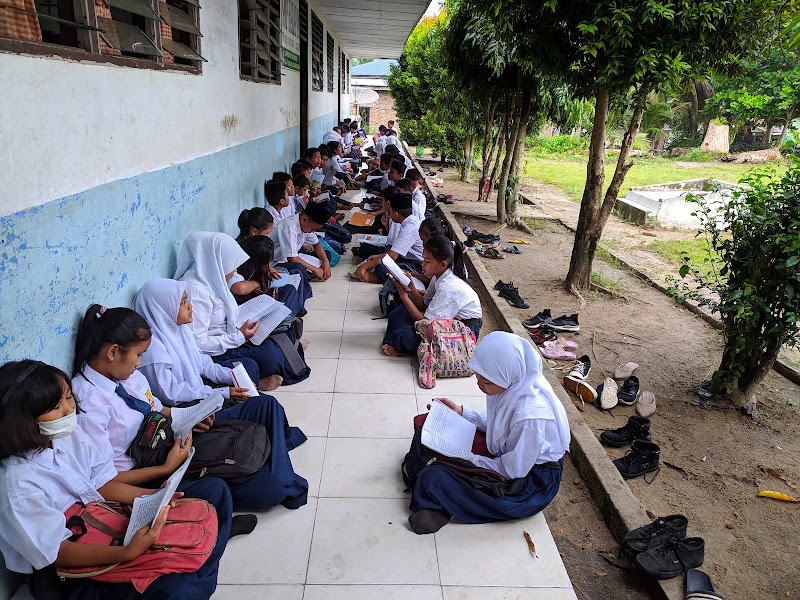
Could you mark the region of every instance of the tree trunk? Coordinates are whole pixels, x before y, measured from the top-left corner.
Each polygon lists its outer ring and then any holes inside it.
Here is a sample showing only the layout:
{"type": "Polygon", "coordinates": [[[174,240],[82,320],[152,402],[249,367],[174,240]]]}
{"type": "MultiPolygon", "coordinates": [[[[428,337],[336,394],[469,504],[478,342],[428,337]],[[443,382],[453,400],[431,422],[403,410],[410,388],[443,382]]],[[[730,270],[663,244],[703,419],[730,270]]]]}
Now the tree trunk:
{"type": "Polygon", "coordinates": [[[755,393],[759,386],[770,373],[773,365],[778,356],[782,345],[779,340],[769,339],[763,349],[754,350],[750,356],[743,357],[738,349],[734,347],[724,349],[721,363],[712,380],[714,391],[726,392],[729,387],[732,391],[726,397],[738,408],[747,408],[751,414],[756,402],[755,393]],[[745,362],[745,373],[739,378],[730,375],[731,365],[736,362],[745,362]]]}
{"type": "Polygon", "coordinates": [[[464,167],[461,176],[461,181],[468,183],[470,180],[474,157],[474,148],[475,136],[474,134],[467,137],[464,144],[464,167]]]}
{"type": "Polygon", "coordinates": [[[509,111],[504,110],[497,133],[494,137],[490,158],[491,168],[488,185],[484,181],[484,187],[486,188],[484,200],[488,202],[492,192],[500,163],[500,159],[504,150],[504,144],[507,134],[509,111]]]}
{"type": "Polygon", "coordinates": [[[771,133],[774,126],[774,121],[768,120],[765,125],[765,130],[764,137],[762,143],[764,149],[767,149],[771,147],[771,133]]]}
{"type": "Polygon", "coordinates": [[[487,177],[491,164],[492,149],[490,145],[492,141],[492,132],[495,112],[497,104],[496,102],[487,102],[484,127],[484,141],[481,150],[481,157],[482,161],[481,168],[481,176],[478,191],[478,202],[483,200],[487,177]]]}
{"type": "Polygon", "coordinates": [[[518,190],[523,166],[525,146],[532,101],[532,90],[530,86],[526,86],[522,93],[521,107],[515,146],[512,153],[512,162],[510,168],[510,177],[507,183],[505,195],[506,213],[506,222],[513,224],[517,221],[518,190]]]}
{"type": "Polygon", "coordinates": [[[600,235],[595,231],[595,226],[603,190],[605,158],[605,141],[608,122],[609,106],[609,90],[603,86],[598,86],[595,101],[595,112],[589,151],[586,182],[581,202],[580,213],[575,235],[569,270],[565,282],[566,288],[571,291],[589,289],[591,273],[591,262],[590,257],[594,255],[600,235]]]}
{"type": "Polygon", "coordinates": [[[521,107],[521,101],[522,75],[519,71],[516,89],[513,98],[512,105],[509,115],[509,134],[505,142],[506,153],[503,161],[497,188],[497,221],[503,224],[506,220],[506,209],[505,198],[510,170],[519,131],[519,115],[521,107]]]}
{"type": "Polygon", "coordinates": [[[780,150],[784,142],[786,134],[790,126],[793,119],[794,111],[794,107],[790,107],[787,111],[781,133],[777,141],[776,146],[777,149],[780,150]]]}

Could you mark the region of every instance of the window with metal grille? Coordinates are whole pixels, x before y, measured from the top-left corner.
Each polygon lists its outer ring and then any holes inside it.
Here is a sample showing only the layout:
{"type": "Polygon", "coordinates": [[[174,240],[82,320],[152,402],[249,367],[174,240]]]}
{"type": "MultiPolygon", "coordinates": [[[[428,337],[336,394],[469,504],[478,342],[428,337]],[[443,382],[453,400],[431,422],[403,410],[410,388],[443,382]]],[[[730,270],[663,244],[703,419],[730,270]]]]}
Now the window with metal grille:
{"type": "Polygon", "coordinates": [[[334,83],[334,75],[335,71],[334,67],[335,55],[335,46],[333,37],[328,32],[327,37],[326,51],[327,81],[327,90],[329,93],[333,93],[335,88],[334,83]]]}
{"type": "Polygon", "coordinates": [[[242,78],[281,85],[281,57],[280,0],[239,0],[240,50],[240,73],[242,78]]]}
{"type": "Polygon", "coordinates": [[[350,93],[350,59],[344,56],[345,64],[345,93],[350,93]]]}
{"type": "MultiPolygon", "coordinates": [[[[13,6],[0,2],[0,39],[9,38],[35,43],[39,42],[82,49],[87,53],[147,60],[156,65],[177,64],[198,68],[205,59],[200,55],[199,2],[195,0],[18,0],[13,6]]],[[[66,56],[74,56],[67,52],[61,52],[66,56]]]]}
{"type": "Polygon", "coordinates": [[[312,91],[323,91],[324,85],[324,81],[323,62],[324,58],[323,37],[323,26],[321,21],[312,10],[311,15],[312,24],[311,31],[312,52],[311,50],[312,68],[311,67],[312,91]]]}

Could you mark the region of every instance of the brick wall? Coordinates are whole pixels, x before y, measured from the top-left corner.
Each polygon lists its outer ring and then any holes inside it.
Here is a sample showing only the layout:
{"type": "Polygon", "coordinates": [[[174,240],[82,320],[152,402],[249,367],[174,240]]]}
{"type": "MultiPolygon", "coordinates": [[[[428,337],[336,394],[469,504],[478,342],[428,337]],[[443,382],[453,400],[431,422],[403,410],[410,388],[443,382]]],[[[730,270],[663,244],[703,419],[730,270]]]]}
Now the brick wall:
{"type": "MultiPolygon", "coordinates": [[[[397,121],[393,100],[388,90],[376,90],[379,96],[378,100],[370,106],[370,120],[368,124],[374,133],[381,124],[386,125],[390,119],[397,121]]],[[[351,114],[355,114],[355,105],[351,105],[351,114]]]]}

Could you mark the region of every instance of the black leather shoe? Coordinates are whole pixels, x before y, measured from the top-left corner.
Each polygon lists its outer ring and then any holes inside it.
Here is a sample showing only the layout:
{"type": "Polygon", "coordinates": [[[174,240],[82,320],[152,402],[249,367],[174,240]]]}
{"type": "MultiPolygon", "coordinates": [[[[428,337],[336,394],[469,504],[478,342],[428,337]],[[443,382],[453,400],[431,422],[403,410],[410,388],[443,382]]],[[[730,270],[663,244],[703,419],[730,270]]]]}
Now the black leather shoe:
{"type": "Polygon", "coordinates": [[[633,530],[625,536],[621,547],[622,551],[633,557],[650,548],[664,543],[672,537],[681,539],[687,536],[688,519],[682,515],[670,515],[658,518],[648,525],[633,530]]]}
{"type": "Polygon", "coordinates": [[[651,441],[651,423],[649,419],[641,417],[637,415],[629,416],[628,421],[625,426],[617,429],[603,431],[600,435],[600,440],[603,445],[614,447],[621,447],[632,443],[636,440],[651,441]]]}
{"type": "Polygon", "coordinates": [[[636,440],[632,444],[631,448],[625,456],[619,459],[614,460],[613,462],[624,479],[628,479],[640,476],[660,469],[659,463],[660,459],[660,447],[656,444],[648,441],[636,440]]]}
{"type": "Polygon", "coordinates": [[[702,566],[704,559],[704,539],[697,537],[693,537],[682,539],[672,537],[663,544],[653,547],[638,555],[634,562],[637,570],[660,580],[672,578],[682,574],[690,569],[702,566]]]}

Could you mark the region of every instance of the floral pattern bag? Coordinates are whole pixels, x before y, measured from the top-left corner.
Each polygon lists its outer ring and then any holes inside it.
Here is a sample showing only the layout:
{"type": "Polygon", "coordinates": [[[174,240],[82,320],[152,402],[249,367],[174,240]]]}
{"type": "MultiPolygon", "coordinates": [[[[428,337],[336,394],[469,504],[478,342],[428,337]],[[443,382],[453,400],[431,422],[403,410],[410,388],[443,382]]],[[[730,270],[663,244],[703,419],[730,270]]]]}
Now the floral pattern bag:
{"type": "Polygon", "coordinates": [[[424,319],[415,323],[415,330],[422,339],[417,351],[418,360],[420,364],[418,376],[419,383],[423,388],[430,389],[435,386],[437,377],[445,378],[468,377],[474,373],[467,365],[472,356],[476,345],[476,341],[473,332],[462,322],[455,319],[438,319],[430,320],[424,319]]]}

